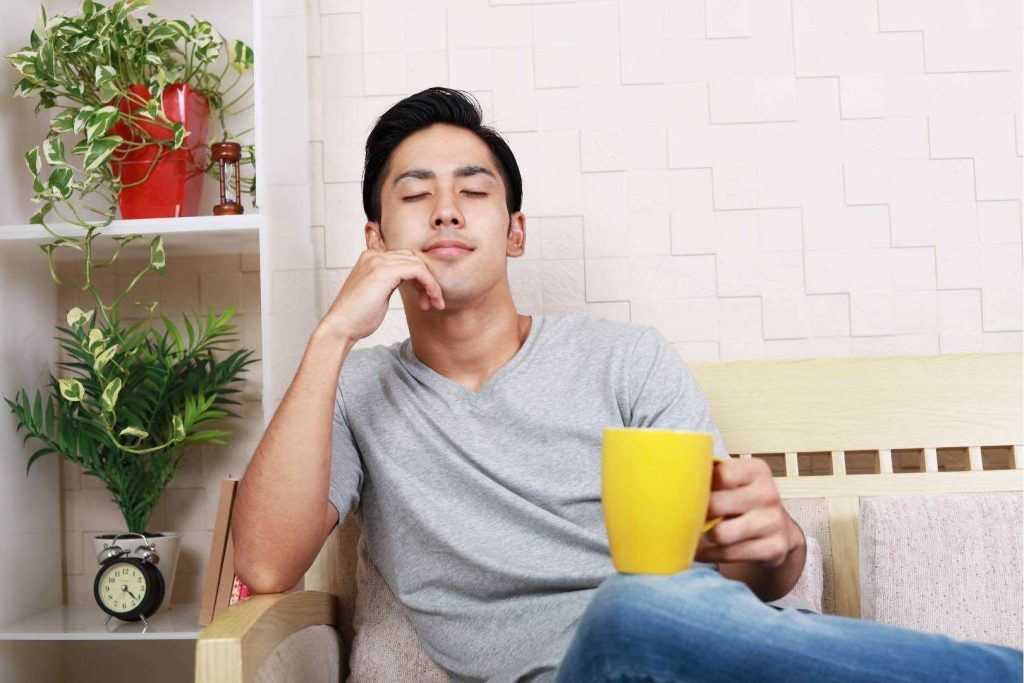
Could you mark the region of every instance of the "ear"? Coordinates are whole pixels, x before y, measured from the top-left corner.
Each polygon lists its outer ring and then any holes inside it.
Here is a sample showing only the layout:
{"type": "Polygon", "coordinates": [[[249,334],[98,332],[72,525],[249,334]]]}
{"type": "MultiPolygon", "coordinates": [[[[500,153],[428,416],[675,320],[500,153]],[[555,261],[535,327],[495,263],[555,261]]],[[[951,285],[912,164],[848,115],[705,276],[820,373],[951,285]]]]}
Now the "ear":
{"type": "Polygon", "coordinates": [[[521,212],[517,212],[511,215],[507,239],[506,251],[507,256],[516,257],[522,256],[525,251],[526,234],[525,231],[525,215],[521,212]]]}
{"type": "Polygon", "coordinates": [[[379,223],[371,221],[366,223],[364,230],[367,249],[378,251],[387,251],[380,229],[379,223]]]}

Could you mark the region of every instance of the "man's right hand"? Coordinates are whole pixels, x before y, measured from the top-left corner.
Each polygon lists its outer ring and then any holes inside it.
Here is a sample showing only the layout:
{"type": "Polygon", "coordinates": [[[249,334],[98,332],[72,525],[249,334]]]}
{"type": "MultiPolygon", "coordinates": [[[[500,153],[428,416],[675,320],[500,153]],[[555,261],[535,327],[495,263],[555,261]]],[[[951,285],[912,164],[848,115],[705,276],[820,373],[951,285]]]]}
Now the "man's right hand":
{"type": "Polygon", "coordinates": [[[386,251],[368,249],[363,251],[321,323],[334,334],[353,343],[370,335],[380,327],[388,310],[389,301],[394,291],[406,280],[412,281],[419,294],[418,305],[424,312],[432,306],[441,310],[445,306],[440,286],[421,258],[409,249],[386,251]]]}

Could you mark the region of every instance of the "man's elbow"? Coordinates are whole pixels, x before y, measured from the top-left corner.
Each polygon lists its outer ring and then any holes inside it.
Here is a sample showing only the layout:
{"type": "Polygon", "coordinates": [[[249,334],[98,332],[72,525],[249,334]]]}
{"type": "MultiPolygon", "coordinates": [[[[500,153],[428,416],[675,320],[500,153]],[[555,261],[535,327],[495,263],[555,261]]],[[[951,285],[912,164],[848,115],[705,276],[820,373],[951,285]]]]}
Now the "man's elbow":
{"type": "Polygon", "coordinates": [[[243,555],[238,552],[235,562],[235,574],[250,590],[254,594],[265,594],[286,592],[295,586],[302,576],[293,576],[279,567],[275,567],[266,562],[251,561],[243,555]]]}

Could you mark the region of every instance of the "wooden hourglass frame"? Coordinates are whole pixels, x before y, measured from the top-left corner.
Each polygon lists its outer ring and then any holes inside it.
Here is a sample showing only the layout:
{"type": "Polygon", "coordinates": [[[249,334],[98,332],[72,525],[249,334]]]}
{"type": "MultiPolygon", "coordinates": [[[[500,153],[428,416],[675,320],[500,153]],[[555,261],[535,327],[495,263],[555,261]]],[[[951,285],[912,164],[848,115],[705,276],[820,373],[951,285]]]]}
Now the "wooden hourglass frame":
{"type": "Polygon", "coordinates": [[[236,142],[218,142],[211,145],[211,158],[219,163],[219,170],[220,203],[214,206],[213,211],[214,215],[238,215],[244,213],[244,208],[240,201],[240,173],[241,145],[236,142]],[[228,200],[226,193],[226,173],[228,165],[232,168],[234,192],[232,200],[228,200]]]}

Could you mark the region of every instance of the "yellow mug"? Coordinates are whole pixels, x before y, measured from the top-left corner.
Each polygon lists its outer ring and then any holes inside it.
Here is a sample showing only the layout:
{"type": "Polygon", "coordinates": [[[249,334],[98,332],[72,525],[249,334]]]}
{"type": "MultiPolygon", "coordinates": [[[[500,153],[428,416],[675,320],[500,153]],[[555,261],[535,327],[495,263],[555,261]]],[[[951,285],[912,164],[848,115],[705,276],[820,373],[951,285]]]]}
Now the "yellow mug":
{"type": "Polygon", "coordinates": [[[721,519],[706,520],[714,466],[712,434],[708,433],[661,429],[623,427],[604,429],[602,449],[602,501],[612,560],[616,570],[622,573],[671,574],[686,570],[691,566],[702,534],[714,527],[721,519]]]}

